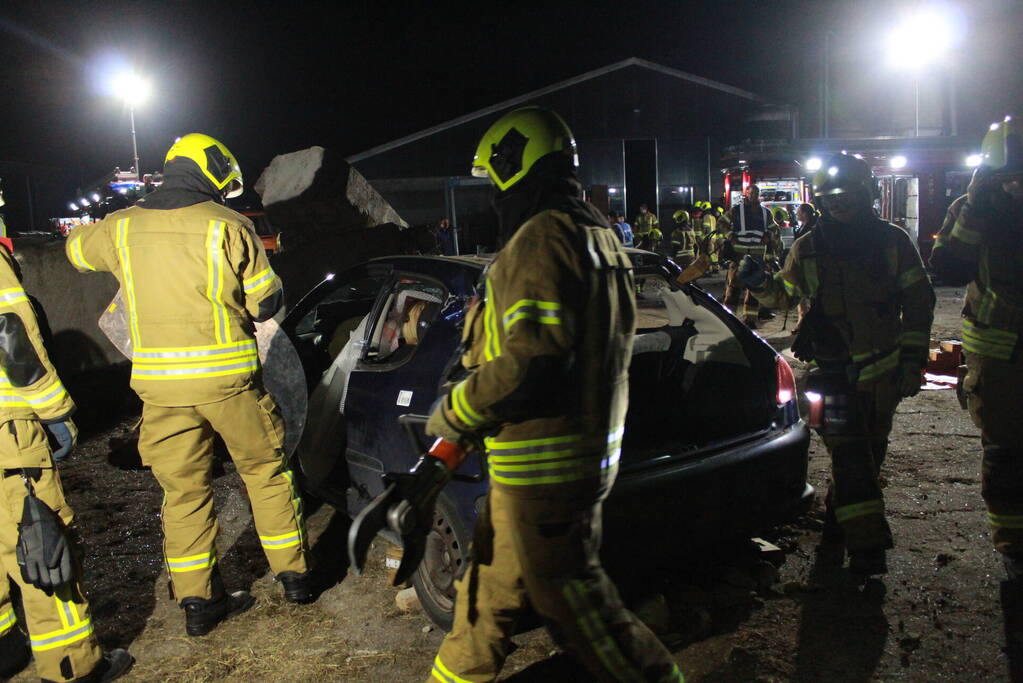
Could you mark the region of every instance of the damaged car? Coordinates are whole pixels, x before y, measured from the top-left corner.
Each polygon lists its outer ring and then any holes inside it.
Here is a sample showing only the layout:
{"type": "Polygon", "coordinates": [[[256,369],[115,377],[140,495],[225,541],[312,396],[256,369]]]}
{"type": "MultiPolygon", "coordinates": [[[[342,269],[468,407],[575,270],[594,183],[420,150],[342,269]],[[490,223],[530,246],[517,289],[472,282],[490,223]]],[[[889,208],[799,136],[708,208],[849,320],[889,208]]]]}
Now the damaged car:
{"type": "MultiPolygon", "coordinates": [[[[676,284],[680,268],[671,260],[649,252],[628,249],[636,279],[638,318],[630,372],[630,399],[619,476],[604,508],[605,550],[625,551],[640,527],[660,539],[693,545],[719,538],[755,535],[807,508],[815,492],[807,482],[809,432],[798,413],[795,381],[789,363],[712,297],[694,284],[676,284]]],[[[471,299],[481,294],[488,257],[395,256],[376,259],[328,277],[296,304],[282,324],[300,354],[310,390],[306,427],[296,451],[304,489],[354,516],[384,490],[384,473],[409,471],[421,455],[408,431],[419,431],[442,389],[447,371],[458,360],[462,327],[471,299]]],[[[424,557],[412,580],[426,613],[441,627],[450,628],[455,596],[454,581],[467,564],[471,532],[487,488],[484,455],[472,454],[440,496],[424,557]]]]}

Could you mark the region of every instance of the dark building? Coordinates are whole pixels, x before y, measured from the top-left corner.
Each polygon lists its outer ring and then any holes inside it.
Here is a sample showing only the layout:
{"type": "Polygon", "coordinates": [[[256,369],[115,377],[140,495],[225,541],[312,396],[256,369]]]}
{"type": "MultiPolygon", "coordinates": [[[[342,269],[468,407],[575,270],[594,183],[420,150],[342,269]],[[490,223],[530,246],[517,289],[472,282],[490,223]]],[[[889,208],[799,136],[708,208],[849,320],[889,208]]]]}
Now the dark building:
{"type": "Polygon", "coordinates": [[[660,215],[669,215],[678,207],[699,200],[720,198],[723,190],[718,161],[724,144],[736,141],[736,132],[742,130],[747,138],[789,139],[797,122],[791,108],[773,106],[754,93],[634,57],[522,95],[360,153],[348,159],[411,225],[430,222],[446,215],[461,229],[463,252],[479,246],[492,247],[489,183],[468,175],[475,146],[487,127],[503,113],[533,103],[556,111],[564,117],[577,137],[582,181],[593,203],[634,216],[643,202],[660,215]]]}

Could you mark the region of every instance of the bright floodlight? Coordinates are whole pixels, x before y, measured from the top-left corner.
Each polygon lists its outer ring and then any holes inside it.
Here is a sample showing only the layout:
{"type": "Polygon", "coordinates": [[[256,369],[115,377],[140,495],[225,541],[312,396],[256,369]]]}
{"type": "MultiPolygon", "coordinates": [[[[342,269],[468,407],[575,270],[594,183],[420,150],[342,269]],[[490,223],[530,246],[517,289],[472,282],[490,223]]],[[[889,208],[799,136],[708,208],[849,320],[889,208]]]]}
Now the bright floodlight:
{"type": "Polygon", "coordinates": [[[72,202],[70,203],[69,204],[69,209],[72,211],[78,211],[79,209],[78,205],[76,203],[72,202]]]}
{"type": "Polygon", "coordinates": [[[124,72],[114,77],[112,83],[112,87],[115,94],[131,106],[139,105],[145,102],[148,98],[151,92],[151,87],[149,82],[136,74],[129,72],[124,72]]]}
{"type": "Polygon", "coordinates": [[[981,154],[972,154],[967,156],[965,162],[968,167],[975,167],[979,166],[982,162],[983,158],[981,154]]]}
{"type": "Polygon", "coordinates": [[[953,27],[949,11],[940,7],[929,7],[904,16],[901,21],[889,34],[887,40],[887,50],[889,62],[898,68],[917,69],[940,60],[953,41],[953,27]]]}
{"type": "Polygon", "coordinates": [[[901,155],[896,155],[891,158],[890,163],[890,167],[895,170],[902,169],[907,165],[908,161],[906,157],[901,155]]]}
{"type": "Polygon", "coordinates": [[[815,171],[819,170],[822,166],[822,159],[818,157],[812,157],[806,160],[806,169],[809,171],[815,171]]]}

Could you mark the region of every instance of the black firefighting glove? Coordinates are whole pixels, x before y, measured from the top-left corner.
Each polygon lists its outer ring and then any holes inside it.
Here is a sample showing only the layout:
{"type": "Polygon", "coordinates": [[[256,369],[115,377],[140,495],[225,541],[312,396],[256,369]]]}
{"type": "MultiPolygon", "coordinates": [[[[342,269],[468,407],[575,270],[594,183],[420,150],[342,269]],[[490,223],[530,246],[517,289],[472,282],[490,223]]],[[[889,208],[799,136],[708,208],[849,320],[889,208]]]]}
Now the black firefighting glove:
{"type": "Polygon", "coordinates": [[[23,580],[49,595],[73,579],[72,551],[60,519],[54,511],[36,496],[29,485],[29,492],[24,500],[22,518],[19,524],[19,533],[16,548],[16,558],[23,580]]]}
{"type": "Polygon", "coordinates": [[[78,432],[77,428],[72,420],[69,418],[60,422],[45,425],[56,445],[52,453],[52,457],[55,462],[62,461],[71,454],[77,442],[78,432]]]}
{"type": "Polygon", "coordinates": [[[903,362],[900,367],[897,379],[899,387],[899,393],[904,398],[915,396],[920,390],[922,382],[922,371],[919,364],[914,362],[903,362]]]}
{"type": "Polygon", "coordinates": [[[746,254],[741,261],[736,272],[736,276],[742,284],[750,289],[756,290],[761,288],[768,276],[763,264],[751,256],[746,254]]]}

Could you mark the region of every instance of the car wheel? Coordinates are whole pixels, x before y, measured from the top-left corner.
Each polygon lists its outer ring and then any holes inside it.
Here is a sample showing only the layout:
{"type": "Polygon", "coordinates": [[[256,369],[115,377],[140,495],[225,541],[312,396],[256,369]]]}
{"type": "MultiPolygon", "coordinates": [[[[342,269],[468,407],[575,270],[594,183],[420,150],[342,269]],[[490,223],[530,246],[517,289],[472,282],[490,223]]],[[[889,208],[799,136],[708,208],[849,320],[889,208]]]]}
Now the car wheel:
{"type": "Polygon", "coordinates": [[[469,533],[452,500],[443,491],[438,498],[435,510],[433,525],[427,539],[424,557],[412,578],[413,586],[427,616],[438,626],[446,631],[452,629],[456,591],[454,583],[468,567],[470,538],[469,533]]]}

